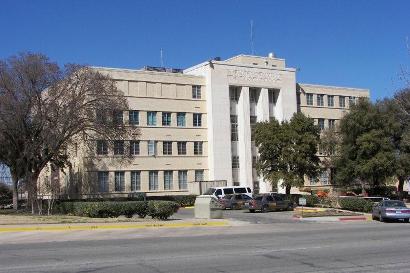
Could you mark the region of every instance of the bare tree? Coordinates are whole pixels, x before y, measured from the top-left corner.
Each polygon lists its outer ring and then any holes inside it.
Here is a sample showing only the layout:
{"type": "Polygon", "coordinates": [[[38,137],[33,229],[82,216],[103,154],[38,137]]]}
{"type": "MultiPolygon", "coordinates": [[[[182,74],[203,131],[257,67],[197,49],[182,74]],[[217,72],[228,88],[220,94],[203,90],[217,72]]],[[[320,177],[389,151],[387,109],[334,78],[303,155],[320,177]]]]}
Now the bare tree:
{"type": "Polygon", "coordinates": [[[0,61],[0,161],[9,167],[13,182],[13,206],[17,209],[17,182],[22,179],[26,182],[33,211],[37,196],[37,181],[41,171],[50,163],[56,168],[62,169],[70,165],[70,149],[79,141],[90,144],[97,139],[103,139],[109,141],[128,139],[135,139],[138,135],[138,129],[126,127],[116,119],[118,113],[128,108],[127,101],[123,94],[119,91],[111,78],[89,67],[76,65],[67,65],[61,68],[42,54],[23,53],[5,60],[0,61]]]}

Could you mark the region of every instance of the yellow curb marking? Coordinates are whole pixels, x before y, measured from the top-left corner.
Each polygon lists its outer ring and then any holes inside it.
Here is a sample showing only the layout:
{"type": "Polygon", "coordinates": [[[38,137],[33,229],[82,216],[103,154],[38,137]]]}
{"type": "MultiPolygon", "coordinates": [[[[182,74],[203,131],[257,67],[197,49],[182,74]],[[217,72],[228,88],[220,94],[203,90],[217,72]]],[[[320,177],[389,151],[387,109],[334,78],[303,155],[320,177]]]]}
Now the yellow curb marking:
{"type": "Polygon", "coordinates": [[[225,226],[229,226],[228,222],[198,222],[196,223],[160,223],[146,224],[124,225],[96,225],[74,226],[42,226],[22,227],[0,228],[0,232],[38,231],[53,231],[76,230],[86,230],[109,229],[128,229],[151,228],[170,228],[193,227],[198,227],[207,226],[212,227],[225,226]]]}

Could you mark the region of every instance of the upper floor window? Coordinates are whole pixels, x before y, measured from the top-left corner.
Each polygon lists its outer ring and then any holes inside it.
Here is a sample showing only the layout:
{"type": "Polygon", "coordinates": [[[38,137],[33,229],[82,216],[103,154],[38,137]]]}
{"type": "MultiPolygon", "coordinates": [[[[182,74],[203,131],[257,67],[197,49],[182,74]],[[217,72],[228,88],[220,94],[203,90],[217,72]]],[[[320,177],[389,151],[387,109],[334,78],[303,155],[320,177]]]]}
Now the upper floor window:
{"type": "Polygon", "coordinates": [[[107,122],[107,118],[106,111],[102,110],[96,110],[96,122],[101,124],[105,124],[107,122]]]}
{"type": "Polygon", "coordinates": [[[178,155],[186,155],[186,142],[177,142],[178,155]]]}
{"type": "Polygon", "coordinates": [[[103,140],[97,140],[97,154],[100,155],[107,155],[108,153],[108,145],[107,141],[103,140]]]}
{"type": "Polygon", "coordinates": [[[157,146],[156,148],[157,142],[153,140],[149,140],[148,143],[148,155],[151,156],[152,156],[157,154],[156,150],[157,152],[157,146]]]}
{"type": "Polygon", "coordinates": [[[345,97],[343,96],[339,96],[339,107],[341,108],[345,108],[346,107],[345,104],[345,97]]]}
{"type": "Polygon", "coordinates": [[[239,166],[239,156],[232,156],[232,168],[235,169],[239,168],[240,164],[239,166]]]}
{"type": "Polygon", "coordinates": [[[180,127],[185,127],[186,125],[186,117],[185,119],[186,113],[179,112],[178,114],[177,112],[177,126],[180,127]]]}
{"type": "Polygon", "coordinates": [[[257,117],[255,116],[250,116],[250,120],[251,132],[251,140],[254,140],[255,134],[256,125],[257,121],[257,117]]]}
{"type": "Polygon", "coordinates": [[[355,105],[356,101],[356,97],[352,96],[350,96],[349,99],[349,107],[353,107],[351,106],[355,105]]]}
{"type": "Polygon", "coordinates": [[[194,113],[193,116],[193,126],[196,127],[201,127],[202,125],[202,114],[196,113],[194,113]]]}
{"type": "Polygon", "coordinates": [[[172,155],[172,142],[170,141],[164,141],[163,144],[163,154],[166,155],[172,155]]]}
{"type": "Polygon", "coordinates": [[[329,95],[327,96],[328,102],[328,107],[333,107],[334,105],[334,96],[333,95],[329,95]]]}
{"type": "Polygon", "coordinates": [[[313,105],[313,94],[310,93],[306,93],[306,104],[309,105],[313,105]]]}
{"type": "Polygon", "coordinates": [[[268,99],[270,104],[276,104],[276,99],[277,97],[275,96],[275,92],[279,93],[279,90],[271,89],[269,89],[268,92],[268,99]]]}
{"type": "Polygon", "coordinates": [[[324,106],[324,95],[322,94],[317,94],[317,106],[324,106]]]}
{"type": "Polygon", "coordinates": [[[157,122],[156,120],[157,112],[147,112],[147,125],[150,126],[156,126],[157,122]]]}
{"type": "Polygon", "coordinates": [[[116,140],[118,141],[114,141],[114,155],[123,155],[124,153],[124,141],[120,140],[116,140]]]}
{"type": "Polygon", "coordinates": [[[165,126],[170,126],[171,124],[171,113],[169,112],[162,112],[162,125],[165,126]]]}
{"type": "Polygon", "coordinates": [[[250,103],[256,103],[257,101],[257,96],[258,90],[255,88],[250,88],[249,91],[249,95],[250,103]]]}
{"type": "Polygon", "coordinates": [[[192,86],[192,98],[195,99],[201,99],[201,86],[197,85],[193,85],[195,86],[192,86]]]}
{"type": "Polygon", "coordinates": [[[123,112],[118,110],[114,110],[116,111],[113,111],[113,123],[116,124],[123,124],[123,112]]]}
{"type": "Polygon", "coordinates": [[[231,141],[238,141],[238,116],[236,115],[232,115],[230,116],[231,126],[231,141]]]}
{"type": "Polygon", "coordinates": [[[199,141],[195,141],[194,144],[194,155],[202,155],[203,153],[203,142],[199,141]]]}
{"type": "Polygon", "coordinates": [[[140,142],[138,141],[130,141],[130,155],[139,155],[140,153],[140,142]]]}
{"type": "Polygon", "coordinates": [[[134,110],[130,110],[129,113],[129,124],[132,125],[138,125],[139,123],[139,111],[134,110]]]}
{"type": "Polygon", "coordinates": [[[230,96],[230,100],[236,102],[240,101],[239,100],[240,95],[240,91],[239,87],[234,86],[230,86],[229,88],[230,96]]]}

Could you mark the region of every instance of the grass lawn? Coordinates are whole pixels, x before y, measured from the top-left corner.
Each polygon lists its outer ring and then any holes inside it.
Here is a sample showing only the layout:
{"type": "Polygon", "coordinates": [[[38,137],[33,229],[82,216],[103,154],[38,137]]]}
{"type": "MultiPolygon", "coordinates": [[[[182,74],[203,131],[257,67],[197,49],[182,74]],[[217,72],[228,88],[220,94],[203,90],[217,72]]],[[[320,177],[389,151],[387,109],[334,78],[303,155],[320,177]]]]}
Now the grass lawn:
{"type": "Polygon", "coordinates": [[[53,215],[49,216],[45,215],[33,215],[26,212],[19,211],[17,212],[7,209],[0,209],[0,225],[10,225],[33,224],[50,224],[73,223],[107,223],[130,222],[138,222],[157,221],[159,220],[154,220],[149,217],[143,219],[138,217],[128,218],[123,217],[113,218],[94,218],[84,217],[65,215],[53,215]]]}

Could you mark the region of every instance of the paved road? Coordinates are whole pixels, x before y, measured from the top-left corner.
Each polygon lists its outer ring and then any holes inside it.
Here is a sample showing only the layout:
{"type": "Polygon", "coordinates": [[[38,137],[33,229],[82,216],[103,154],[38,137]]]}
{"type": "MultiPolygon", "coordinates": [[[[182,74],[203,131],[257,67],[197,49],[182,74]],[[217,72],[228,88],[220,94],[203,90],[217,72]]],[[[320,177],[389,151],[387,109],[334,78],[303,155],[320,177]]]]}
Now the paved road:
{"type": "Polygon", "coordinates": [[[366,222],[364,223],[293,223],[246,225],[226,228],[209,228],[150,231],[140,238],[135,235],[140,231],[126,230],[101,233],[84,233],[83,241],[78,234],[75,241],[42,243],[41,240],[49,240],[61,233],[46,234],[27,234],[26,237],[37,236],[36,242],[28,243],[20,241],[14,244],[1,242],[0,253],[0,272],[149,272],[190,272],[355,272],[410,272],[410,231],[410,224],[366,222]],[[105,234],[110,236],[97,237],[97,234],[105,234]]]}

